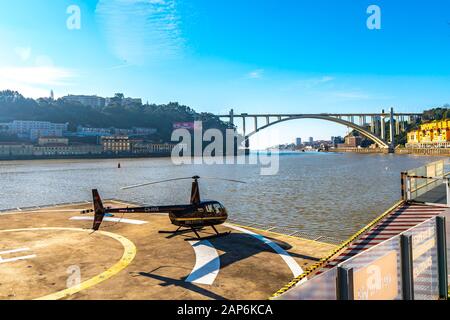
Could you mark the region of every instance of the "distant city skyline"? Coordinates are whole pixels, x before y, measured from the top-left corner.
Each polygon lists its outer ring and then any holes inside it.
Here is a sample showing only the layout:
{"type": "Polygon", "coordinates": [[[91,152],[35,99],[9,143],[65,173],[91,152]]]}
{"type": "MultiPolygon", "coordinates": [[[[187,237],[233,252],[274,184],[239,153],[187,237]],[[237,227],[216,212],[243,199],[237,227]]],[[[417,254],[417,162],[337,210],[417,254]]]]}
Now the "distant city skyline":
{"type": "MultiPolygon", "coordinates": [[[[237,112],[325,113],[330,112],[376,112],[394,107],[396,111],[413,112],[450,103],[450,24],[450,2],[435,0],[425,2],[394,2],[385,0],[339,1],[325,0],[311,1],[265,1],[243,0],[191,1],[165,0],[158,1],[120,0],[51,1],[18,0],[0,3],[0,89],[15,89],[28,97],[48,97],[52,89],[56,98],[70,94],[83,95],[113,96],[117,91],[153,103],[179,102],[200,112],[225,113],[232,108],[237,112]],[[381,30],[367,28],[367,7],[375,3],[381,10],[381,30]]],[[[272,144],[275,137],[279,141],[295,141],[296,137],[323,139],[346,134],[347,129],[339,125],[316,120],[297,120],[275,126],[256,135],[250,145],[263,148],[266,143],[272,144]]]]}

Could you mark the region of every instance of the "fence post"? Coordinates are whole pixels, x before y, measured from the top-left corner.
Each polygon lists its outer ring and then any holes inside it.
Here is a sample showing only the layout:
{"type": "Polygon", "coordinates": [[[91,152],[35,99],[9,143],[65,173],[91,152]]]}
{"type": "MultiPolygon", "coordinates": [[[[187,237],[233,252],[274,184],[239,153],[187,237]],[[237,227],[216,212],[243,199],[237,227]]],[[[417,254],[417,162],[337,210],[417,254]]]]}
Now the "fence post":
{"type": "Polygon", "coordinates": [[[405,172],[401,172],[401,197],[403,200],[407,200],[406,197],[406,191],[405,187],[406,189],[405,182],[407,173],[405,172]]]}
{"type": "Polygon", "coordinates": [[[438,266],[439,288],[439,295],[440,299],[447,299],[448,295],[448,280],[447,257],[446,234],[446,221],[445,217],[439,216],[436,219],[437,244],[438,258],[438,266]]]}
{"type": "Polygon", "coordinates": [[[412,242],[412,236],[401,235],[400,239],[401,255],[401,262],[402,286],[403,300],[414,300],[414,293],[413,270],[413,265],[412,242]]]}
{"type": "Polygon", "coordinates": [[[404,200],[408,201],[411,200],[411,178],[409,178],[406,174],[406,199],[404,200]]]}
{"type": "Polygon", "coordinates": [[[343,267],[337,267],[337,300],[354,300],[353,285],[353,268],[347,269],[343,267]]]}
{"type": "Polygon", "coordinates": [[[450,207],[450,178],[446,178],[445,181],[446,181],[445,185],[446,183],[446,195],[447,203],[447,207],[450,207]]]}

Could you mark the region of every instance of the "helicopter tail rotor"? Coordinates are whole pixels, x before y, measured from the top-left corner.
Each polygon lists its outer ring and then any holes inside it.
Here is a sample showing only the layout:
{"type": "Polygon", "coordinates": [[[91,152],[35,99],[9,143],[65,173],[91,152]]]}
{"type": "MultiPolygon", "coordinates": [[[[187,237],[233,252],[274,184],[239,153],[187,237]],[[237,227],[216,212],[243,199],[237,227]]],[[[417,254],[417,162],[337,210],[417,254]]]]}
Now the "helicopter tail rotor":
{"type": "Polygon", "coordinates": [[[93,189],[92,191],[93,197],[93,202],[95,215],[94,216],[93,230],[95,231],[99,230],[101,224],[105,215],[106,211],[104,207],[101,199],[97,189],[93,189]]]}

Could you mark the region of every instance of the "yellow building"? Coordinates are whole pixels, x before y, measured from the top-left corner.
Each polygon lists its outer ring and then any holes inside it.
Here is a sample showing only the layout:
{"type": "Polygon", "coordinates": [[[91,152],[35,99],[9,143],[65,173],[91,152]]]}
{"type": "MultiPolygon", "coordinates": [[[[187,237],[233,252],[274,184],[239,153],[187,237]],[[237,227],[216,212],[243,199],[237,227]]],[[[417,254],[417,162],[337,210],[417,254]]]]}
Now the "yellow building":
{"type": "Polygon", "coordinates": [[[421,124],[418,130],[411,131],[407,133],[407,141],[408,145],[429,144],[444,144],[450,143],[450,118],[445,120],[435,121],[427,123],[421,124]]]}
{"type": "Polygon", "coordinates": [[[128,136],[105,136],[101,138],[104,153],[105,152],[116,153],[116,154],[125,153],[130,153],[131,151],[131,142],[128,136]]]}

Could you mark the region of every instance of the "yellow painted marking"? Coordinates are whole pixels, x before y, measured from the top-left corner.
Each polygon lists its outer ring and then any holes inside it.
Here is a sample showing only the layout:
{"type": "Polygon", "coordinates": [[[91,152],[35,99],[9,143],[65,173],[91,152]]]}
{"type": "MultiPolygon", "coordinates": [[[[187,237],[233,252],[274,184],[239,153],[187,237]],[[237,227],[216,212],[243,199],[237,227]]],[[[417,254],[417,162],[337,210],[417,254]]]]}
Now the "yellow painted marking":
{"type": "Polygon", "coordinates": [[[190,221],[207,220],[223,220],[226,218],[222,217],[205,217],[203,218],[173,218],[173,220],[178,221],[190,221]]]}
{"type": "MultiPolygon", "coordinates": [[[[124,252],[120,260],[114,265],[102,273],[73,287],[35,299],[36,300],[57,300],[65,298],[93,286],[110,278],[124,269],[131,263],[135,256],[137,251],[136,246],[129,239],[114,233],[103,231],[97,231],[95,232],[114,239],[122,244],[124,248],[124,252]]],[[[91,233],[91,229],[70,228],[44,227],[42,228],[26,228],[22,229],[0,230],[0,233],[27,231],[50,231],[54,230],[63,231],[71,231],[91,233]]]]}

